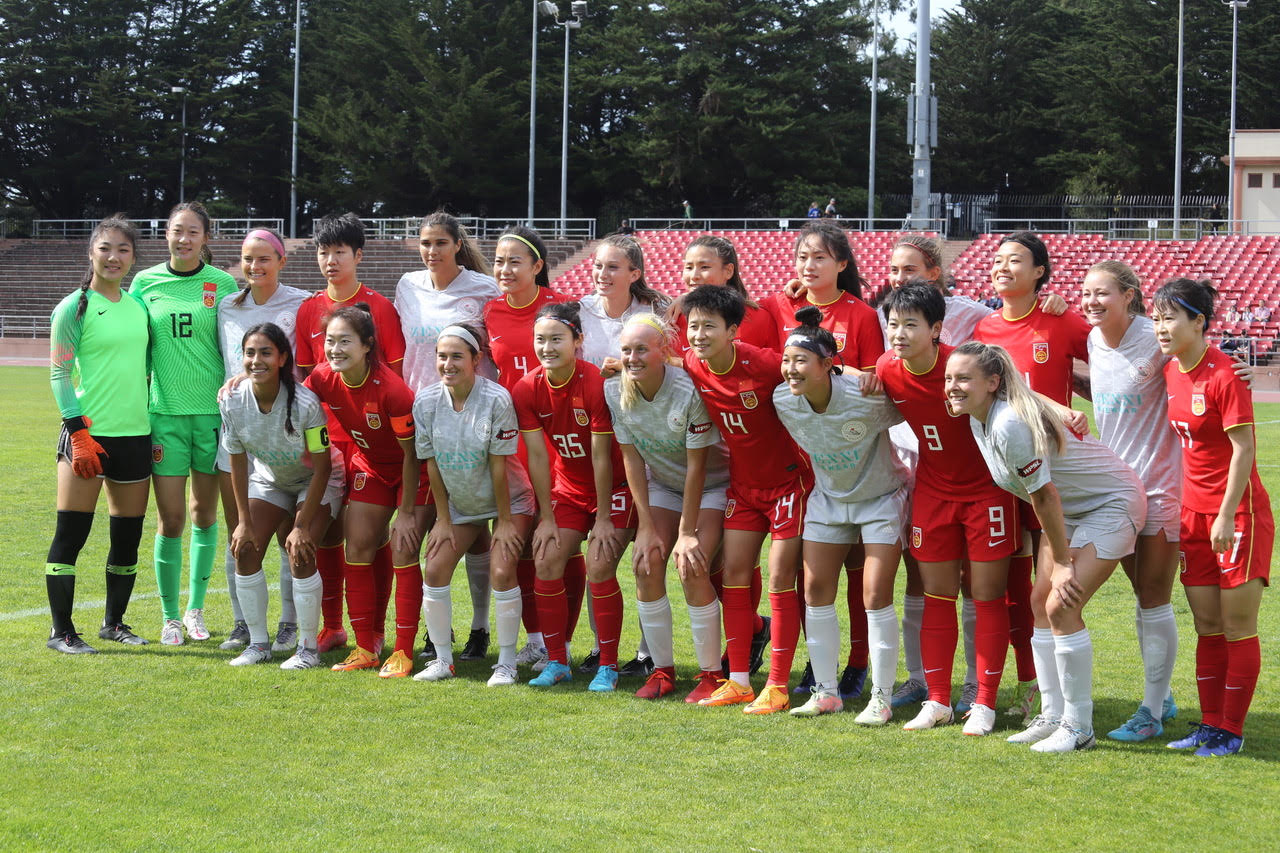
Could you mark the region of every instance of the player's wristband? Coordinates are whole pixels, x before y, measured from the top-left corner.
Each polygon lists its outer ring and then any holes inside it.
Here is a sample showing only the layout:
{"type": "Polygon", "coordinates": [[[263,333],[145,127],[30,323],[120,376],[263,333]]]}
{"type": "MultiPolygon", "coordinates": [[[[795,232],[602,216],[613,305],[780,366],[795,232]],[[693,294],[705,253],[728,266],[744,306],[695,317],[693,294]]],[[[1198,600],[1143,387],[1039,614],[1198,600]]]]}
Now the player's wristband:
{"type": "Polygon", "coordinates": [[[88,419],[82,416],[77,416],[69,418],[64,418],[63,423],[69,434],[73,434],[82,430],[88,429],[89,425],[88,419]]]}

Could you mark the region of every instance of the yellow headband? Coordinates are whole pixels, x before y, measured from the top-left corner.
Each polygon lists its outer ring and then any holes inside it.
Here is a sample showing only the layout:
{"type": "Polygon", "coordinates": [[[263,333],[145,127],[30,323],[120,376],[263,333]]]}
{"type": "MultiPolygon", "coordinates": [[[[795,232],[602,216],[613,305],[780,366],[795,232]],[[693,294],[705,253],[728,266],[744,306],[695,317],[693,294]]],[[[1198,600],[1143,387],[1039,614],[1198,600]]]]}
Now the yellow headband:
{"type": "Polygon", "coordinates": [[[627,319],[626,325],[637,324],[643,324],[648,326],[659,332],[660,336],[666,337],[667,331],[655,315],[648,312],[633,315],[627,319]]]}
{"type": "Polygon", "coordinates": [[[536,260],[542,260],[541,254],[533,243],[521,236],[513,233],[508,233],[500,236],[499,241],[506,239],[515,239],[523,243],[530,248],[533,253],[536,260]]]}

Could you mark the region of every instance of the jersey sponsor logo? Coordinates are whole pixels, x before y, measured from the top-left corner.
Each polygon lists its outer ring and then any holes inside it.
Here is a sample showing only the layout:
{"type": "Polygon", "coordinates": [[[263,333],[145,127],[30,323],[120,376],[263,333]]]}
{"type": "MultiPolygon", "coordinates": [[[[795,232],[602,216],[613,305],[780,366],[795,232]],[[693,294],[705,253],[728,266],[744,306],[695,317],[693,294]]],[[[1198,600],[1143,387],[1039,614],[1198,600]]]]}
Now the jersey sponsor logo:
{"type": "Polygon", "coordinates": [[[727,520],[732,517],[736,509],[736,499],[729,499],[726,504],[724,512],[724,516],[727,520]]]}
{"type": "Polygon", "coordinates": [[[216,305],[217,284],[213,282],[203,282],[203,305],[207,308],[212,308],[216,305]]]}
{"type": "Polygon", "coordinates": [[[158,444],[152,444],[152,460],[154,464],[158,464],[164,461],[164,449],[162,445],[158,444]]]}
{"type": "Polygon", "coordinates": [[[855,443],[859,442],[865,438],[868,432],[867,424],[861,420],[853,419],[843,423],[840,428],[840,435],[847,441],[855,443]]]}
{"type": "Polygon", "coordinates": [[[353,481],[352,488],[357,491],[361,490],[365,487],[367,480],[367,474],[364,472],[356,472],[353,481]]]}
{"type": "Polygon", "coordinates": [[[759,401],[754,390],[739,392],[740,399],[744,407],[749,410],[753,410],[759,405],[759,401]]]}
{"type": "Polygon", "coordinates": [[[518,434],[518,430],[513,428],[514,429],[505,430],[499,429],[496,434],[496,437],[500,440],[510,440],[516,438],[518,434]]]}
{"type": "Polygon", "coordinates": [[[912,526],[912,536],[911,543],[912,547],[918,549],[922,547],[922,529],[917,526],[912,526]]]}
{"type": "Polygon", "coordinates": [[[708,432],[712,427],[712,422],[705,422],[703,423],[693,423],[689,424],[688,429],[689,433],[695,435],[708,432]]]}
{"type": "Polygon", "coordinates": [[[1191,410],[1194,415],[1201,416],[1205,414],[1206,408],[1205,396],[1201,393],[1193,393],[1191,396],[1191,410]]]}
{"type": "Polygon", "coordinates": [[[1041,468],[1044,460],[1036,459],[1026,465],[1018,468],[1017,471],[1020,476],[1024,478],[1029,477],[1041,468]]]}
{"type": "Polygon", "coordinates": [[[1038,364],[1045,364],[1049,359],[1049,342],[1045,341],[1043,342],[1033,342],[1032,347],[1033,360],[1038,364]]]}

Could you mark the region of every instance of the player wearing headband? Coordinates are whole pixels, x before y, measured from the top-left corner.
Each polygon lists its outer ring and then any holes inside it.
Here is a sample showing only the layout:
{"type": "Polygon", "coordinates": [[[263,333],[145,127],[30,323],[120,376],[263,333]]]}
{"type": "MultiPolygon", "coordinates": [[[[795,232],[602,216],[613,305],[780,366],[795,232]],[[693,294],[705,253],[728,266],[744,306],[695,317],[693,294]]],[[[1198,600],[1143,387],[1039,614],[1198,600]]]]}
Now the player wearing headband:
{"type": "Polygon", "coordinates": [[[306,669],[321,665],[316,646],[323,581],[315,570],[315,548],[341,509],[344,483],[340,457],[334,466],[327,434],[327,417],[317,395],[299,384],[293,372],[292,344],[280,326],[269,322],[250,327],[241,338],[242,368],[248,379],[221,401],[223,447],[228,457],[237,524],[230,534],[230,546],[236,561],[235,583],[250,638],[245,650],[229,663],[239,666],[270,662],[273,649],[267,633],[268,589],[261,562],[267,545],[285,523],[290,531],[281,550],[287,553],[294,580],[297,653],[282,664],[283,670],[306,669]]]}
{"type": "Polygon", "coordinates": [[[543,306],[534,327],[534,340],[540,366],[520,380],[513,396],[530,463],[529,470],[541,517],[533,536],[533,552],[537,573],[535,591],[549,662],[531,686],[549,686],[571,679],[565,642],[570,616],[564,580],[565,564],[590,533],[586,570],[594,603],[600,646],[600,665],[588,689],[601,693],[616,690],[618,643],[622,627],[623,599],[616,577],[617,564],[635,532],[636,520],[598,369],[574,356],[583,339],[576,303],[555,303],[543,306]],[[542,434],[549,435],[555,451],[552,464],[542,434]]]}
{"type": "Polygon", "coordinates": [[[720,546],[729,463],[723,442],[687,372],[666,363],[671,352],[670,327],[653,314],[635,314],[625,322],[619,339],[623,373],[606,381],[604,387],[639,520],[632,560],[637,584],[637,609],[655,668],[636,696],[654,700],[675,691],[672,614],[665,583],[667,559],[674,551],[687,605],[700,674],[698,684],[685,700],[691,704],[712,694],[720,679],[720,607],[710,573],[713,559],[720,546]]]}
{"type": "Polygon", "coordinates": [[[485,360],[483,334],[478,325],[460,323],[443,327],[436,339],[436,369],[442,381],[419,392],[414,404],[417,455],[427,461],[432,489],[440,512],[431,530],[427,554],[424,607],[427,627],[439,655],[414,679],[434,682],[455,676],[452,648],[449,638],[452,610],[450,582],[460,556],[487,531],[493,520],[492,547],[488,563],[496,605],[499,656],[488,684],[496,687],[517,682],[516,656],[521,614],[521,594],[514,569],[533,525],[535,505],[527,473],[516,455],[518,432],[515,410],[509,393],[499,384],[476,373],[485,360]]]}
{"type": "Polygon", "coordinates": [[[772,392],[779,419],[812,463],[816,482],[806,507],[803,537],[807,642],[815,683],[806,705],[792,710],[794,716],[814,716],[840,711],[844,705],[837,689],[837,657],[840,643],[839,626],[834,603],[841,571],[853,545],[861,543],[865,551],[863,598],[867,613],[873,687],[870,702],[854,721],[864,725],[882,726],[892,716],[889,701],[897,666],[898,628],[893,603],[893,585],[901,550],[901,533],[907,498],[885,431],[903,417],[883,394],[868,396],[868,374],[842,375],[836,365],[837,342],[832,334],[819,326],[823,314],[812,305],[796,313],[797,326],[784,341],[781,374],[785,382],[772,392]]]}
{"type": "MultiPolygon", "coordinates": [[[[285,334],[292,350],[295,341],[296,317],[300,305],[309,296],[307,292],[279,283],[279,276],[287,261],[287,253],[280,235],[266,229],[255,229],[245,236],[240,253],[241,271],[246,283],[238,295],[223,300],[218,307],[218,334],[227,379],[244,373],[242,343],[246,332],[254,326],[271,322],[285,334]]],[[[292,528],[282,528],[279,535],[281,616],[272,650],[285,651],[297,645],[297,616],[292,593],[292,574],[285,542],[292,528]]],[[[225,568],[234,621],[232,631],[220,647],[225,650],[241,649],[249,643],[249,631],[237,594],[236,565],[228,538],[225,557],[225,568]]],[[[230,473],[230,461],[224,445],[220,443],[217,462],[224,517],[229,536],[239,523],[230,473]]]]}
{"type": "Polygon", "coordinates": [[[167,645],[182,644],[184,627],[189,638],[200,641],[210,638],[203,617],[204,600],[216,553],[218,484],[216,468],[220,422],[217,395],[224,378],[217,328],[217,307],[222,300],[238,290],[232,276],[212,266],[208,245],[212,225],[205,208],[197,202],[179,204],[171,211],[166,232],[170,261],[136,274],[129,291],[141,298],[149,313],[151,334],[149,361],[151,371],[150,400],[153,480],[158,518],[154,562],[164,619],[160,642],[167,645]],[[184,614],[179,605],[182,567],[182,536],[189,513],[192,524],[188,605],[184,614]]]}

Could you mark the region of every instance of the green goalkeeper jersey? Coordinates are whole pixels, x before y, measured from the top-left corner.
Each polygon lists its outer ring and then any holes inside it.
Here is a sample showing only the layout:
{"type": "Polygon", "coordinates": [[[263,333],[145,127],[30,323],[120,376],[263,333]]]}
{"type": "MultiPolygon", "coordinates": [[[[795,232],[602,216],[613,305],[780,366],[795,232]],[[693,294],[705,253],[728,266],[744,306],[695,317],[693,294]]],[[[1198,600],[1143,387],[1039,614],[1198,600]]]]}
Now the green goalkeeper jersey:
{"type": "Polygon", "coordinates": [[[224,379],[217,329],[217,306],[222,299],[239,291],[235,281],[228,273],[206,264],[189,273],[174,272],[166,262],[138,273],[130,287],[130,292],[141,299],[149,315],[151,332],[151,372],[150,411],[155,414],[186,415],[217,415],[219,411],[216,394],[224,379]]]}
{"type": "Polygon", "coordinates": [[[55,400],[64,419],[83,416],[91,420],[90,434],[101,436],[132,436],[149,434],[147,378],[148,314],[136,296],[123,292],[116,303],[92,290],[87,291],[87,306],[82,318],[76,319],[82,292],[78,290],[65,297],[54,310],[51,317],[51,384],[55,400]]]}

